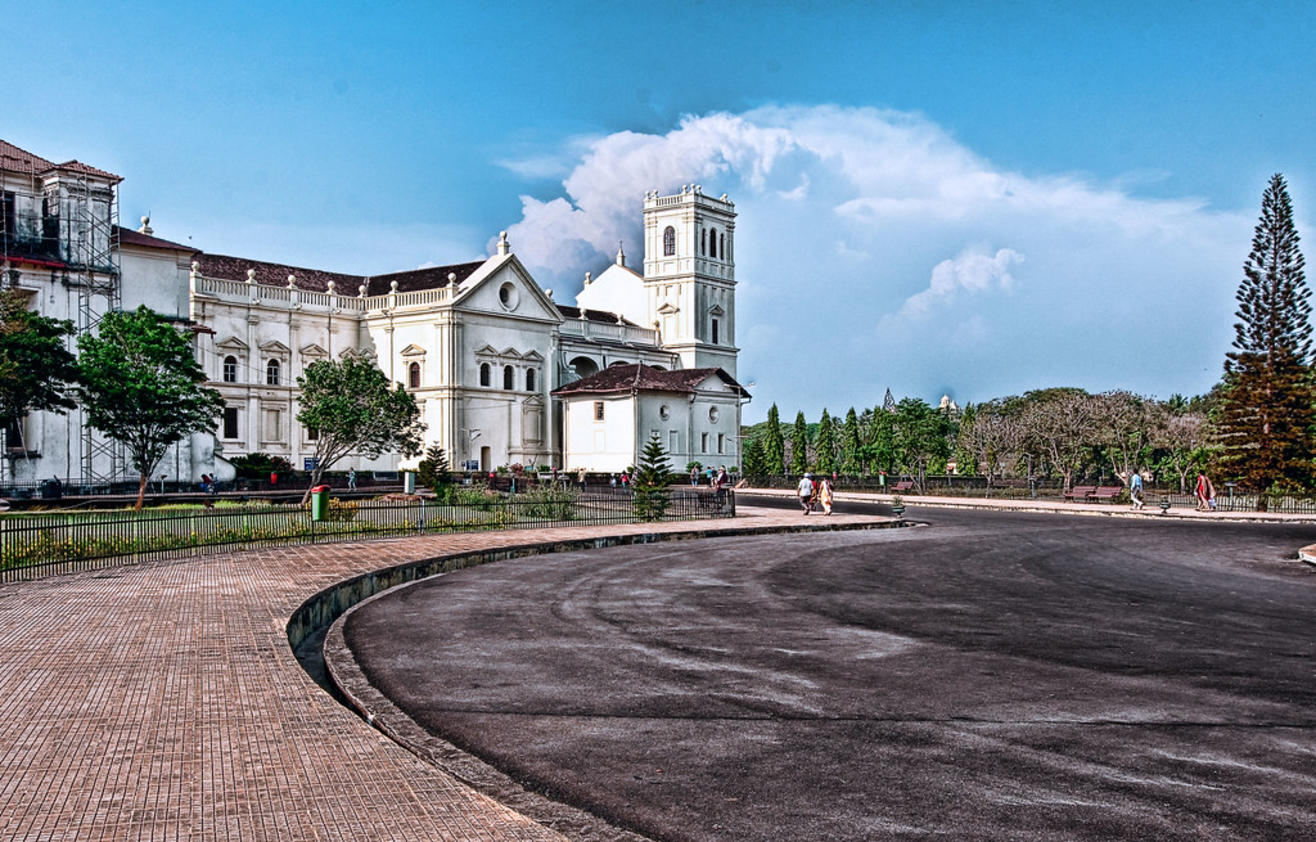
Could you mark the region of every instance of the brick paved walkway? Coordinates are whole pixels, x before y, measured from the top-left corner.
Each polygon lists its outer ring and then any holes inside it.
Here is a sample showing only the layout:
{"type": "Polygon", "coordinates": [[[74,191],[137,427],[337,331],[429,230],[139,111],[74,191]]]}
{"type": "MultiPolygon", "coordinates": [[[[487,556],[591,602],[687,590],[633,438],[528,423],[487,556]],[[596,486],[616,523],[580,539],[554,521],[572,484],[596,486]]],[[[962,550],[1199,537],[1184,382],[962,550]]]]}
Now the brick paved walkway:
{"type": "MultiPolygon", "coordinates": [[[[336,703],[303,672],[286,643],[285,626],[291,613],[314,592],[350,576],[389,565],[468,550],[601,535],[709,528],[703,523],[585,527],[397,539],[359,544],[309,546],[158,562],[0,586],[0,840],[543,840],[563,837],[462,785],[394,744],[336,703]]],[[[715,527],[834,526],[872,520],[860,517],[802,518],[798,512],[744,509],[743,516],[715,527]]]]}

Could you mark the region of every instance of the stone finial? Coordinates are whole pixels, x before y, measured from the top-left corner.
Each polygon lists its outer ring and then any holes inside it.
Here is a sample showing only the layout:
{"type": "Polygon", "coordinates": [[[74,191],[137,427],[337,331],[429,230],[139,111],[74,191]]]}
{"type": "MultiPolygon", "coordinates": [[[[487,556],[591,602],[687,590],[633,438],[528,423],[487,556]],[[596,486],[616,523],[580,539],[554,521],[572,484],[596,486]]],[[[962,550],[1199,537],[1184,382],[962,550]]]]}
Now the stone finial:
{"type": "Polygon", "coordinates": [[[332,296],[335,295],[335,291],[336,285],[333,280],[329,280],[327,284],[327,288],[328,294],[332,296]]]}
{"type": "Polygon", "coordinates": [[[550,287],[544,290],[546,297],[552,300],[553,296],[553,291],[550,287]]]}
{"type": "Polygon", "coordinates": [[[289,274],[287,277],[287,289],[296,289],[296,276],[293,274],[289,274]]]}
{"type": "Polygon", "coordinates": [[[137,229],[139,234],[140,233],[148,236],[153,234],[153,230],[150,226],[150,215],[145,215],[141,217],[141,226],[137,229]]]}
{"type": "Polygon", "coordinates": [[[447,277],[448,283],[451,288],[455,290],[458,285],[457,280],[457,276],[455,272],[449,272],[447,277]]]}
{"type": "Polygon", "coordinates": [[[616,319],[617,324],[624,324],[624,319],[623,315],[619,312],[615,312],[614,315],[616,319]]]}
{"type": "Polygon", "coordinates": [[[508,232],[505,230],[500,232],[500,239],[498,245],[498,255],[506,255],[510,253],[510,245],[508,241],[508,232]]]}
{"type": "Polygon", "coordinates": [[[622,241],[619,241],[618,251],[616,257],[616,265],[626,267],[625,258],[622,241]]]}
{"type": "Polygon", "coordinates": [[[199,261],[192,261],[191,266],[191,274],[196,275],[200,273],[200,269],[201,267],[199,261]]]}
{"type": "Polygon", "coordinates": [[[364,282],[358,286],[358,297],[362,298],[366,297],[367,290],[367,286],[364,282]]]}
{"type": "Polygon", "coordinates": [[[398,291],[398,283],[395,279],[390,282],[390,294],[396,295],[398,291]]]}
{"type": "Polygon", "coordinates": [[[720,197],[720,201],[725,202],[729,201],[728,200],[728,194],[724,192],[720,197]]]}
{"type": "Polygon", "coordinates": [[[255,283],[256,270],[253,268],[249,268],[246,272],[246,283],[251,284],[255,283]]]}
{"type": "Polygon", "coordinates": [[[587,287],[592,284],[592,273],[588,271],[585,274],[584,285],[587,287]]]}
{"type": "Polygon", "coordinates": [[[702,185],[698,184],[694,185],[694,192],[698,194],[702,194],[702,185]]]}

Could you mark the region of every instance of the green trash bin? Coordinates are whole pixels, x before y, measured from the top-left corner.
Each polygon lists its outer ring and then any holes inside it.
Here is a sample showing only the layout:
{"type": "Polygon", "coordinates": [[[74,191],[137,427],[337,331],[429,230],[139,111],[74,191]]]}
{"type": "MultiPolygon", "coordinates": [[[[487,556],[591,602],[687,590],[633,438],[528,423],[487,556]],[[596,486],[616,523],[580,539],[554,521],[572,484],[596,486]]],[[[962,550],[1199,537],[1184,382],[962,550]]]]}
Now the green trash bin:
{"type": "Polygon", "coordinates": [[[312,521],[319,521],[326,520],[328,515],[329,495],[330,486],[326,485],[319,485],[311,488],[311,509],[312,521]]]}

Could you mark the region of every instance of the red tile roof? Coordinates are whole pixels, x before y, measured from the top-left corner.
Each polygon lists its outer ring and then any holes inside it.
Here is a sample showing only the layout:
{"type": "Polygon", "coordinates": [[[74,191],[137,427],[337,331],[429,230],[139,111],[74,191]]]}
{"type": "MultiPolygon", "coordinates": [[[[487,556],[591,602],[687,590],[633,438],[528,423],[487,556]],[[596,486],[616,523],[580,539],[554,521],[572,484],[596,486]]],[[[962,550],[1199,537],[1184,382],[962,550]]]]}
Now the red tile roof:
{"type": "Polygon", "coordinates": [[[174,242],[141,233],[137,231],[116,226],[116,230],[121,246],[133,246],[193,253],[198,251],[195,247],[174,242]]]}
{"type": "Polygon", "coordinates": [[[30,172],[41,174],[56,170],[82,173],[96,176],[117,182],[123,179],[119,176],[74,160],[56,164],[0,139],[0,170],[16,172],[30,172]]]}
{"type": "Polygon", "coordinates": [[[337,294],[348,296],[357,296],[361,284],[367,284],[367,295],[382,295],[390,292],[392,282],[397,280],[399,293],[446,287],[449,283],[448,276],[453,273],[460,284],[485,262],[479,261],[418,269],[373,276],[365,276],[331,272],[224,255],[202,253],[197,256],[201,274],[206,277],[246,282],[248,269],[256,269],[255,281],[260,285],[286,287],[288,275],[295,275],[297,289],[326,292],[329,280],[333,280],[337,294]]]}
{"type": "Polygon", "coordinates": [[[554,390],[553,395],[626,393],[631,391],[652,392],[694,393],[700,383],[712,376],[719,377],[741,396],[749,397],[748,392],[720,367],[667,370],[642,364],[615,365],[554,390]]]}
{"type": "Polygon", "coordinates": [[[485,261],[480,261],[419,269],[368,277],[368,295],[380,295],[389,293],[393,281],[397,282],[399,292],[406,292],[433,289],[445,287],[449,284],[449,274],[456,275],[456,283],[460,284],[480,267],[485,261]]]}
{"type": "MultiPolygon", "coordinates": [[[[622,317],[622,321],[618,323],[618,314],[610,312],[591,309],[584,309],[584,318],[589,321],[613,324],[623,324],[633,326],[639,325],[622,317]]],[[[581,317],[582,310],[575,306],[556,304],[557,308],[564,318],[577,319],[581,317]]]]}

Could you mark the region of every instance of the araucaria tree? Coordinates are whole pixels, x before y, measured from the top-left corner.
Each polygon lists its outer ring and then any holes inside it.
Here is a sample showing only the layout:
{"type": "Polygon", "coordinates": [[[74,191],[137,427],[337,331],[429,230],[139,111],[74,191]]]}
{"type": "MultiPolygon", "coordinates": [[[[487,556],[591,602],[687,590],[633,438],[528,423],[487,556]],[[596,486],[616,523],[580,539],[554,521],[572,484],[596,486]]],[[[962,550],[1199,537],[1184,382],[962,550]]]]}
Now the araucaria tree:
{"type": "Polygon", "coordinates": [[[132,467],[139,472],[139,489],[135,508],[141,510],[148,479],[169,447],[194,431],[214,430],[215,420],[224,405],[220,393],[203,385],[206,375],[196,360],[190,338],[158,313],[141,306],[134,312],[110,312],[101,321],[98,333],[79,336],[79,385],[75,388],[90,426],[126,446],[132,467]]]}
{"type": "Polygon", "coordinates": [[[779,476],[785,474],[784,439],[781,429],[777,405],[773,403],[768,412],[766,437],[764,443],[764,453],[768,473],[779,476]]]}
{"type": "Polygon", "coordinates": [[[802,411],[797,414],[792,430],[791,443],[792,447],[791,458],[791,473],[798,475],[807,471],[809,466],[808,452],[808,434],[807,425],[802,411]]]}
{"type": "MultiPolygon", "coordinates": [[[[385,452],[396,452],[408,458],[419,453],[425,426],[420,420],[420,413],[413,397],[401,384],[390,385],[387,378],[372,359],[349,356],[338,361],[322,360],[311,364],[297,381],[301,391],[298,422],[317,433],[311,487],[319,484],[323,473],[352,452],[375,458],[385,452]]],[[[309,497],[309,486],[302,502],[309,497]]]]}
{"type": "Polygon", "coordinates": [[[656,521],[661,520],[669,504],[668,487],[671,471],[669,457],[656,434],[651,436],[641,454],[633,482],[633,510],[637,518],[644,521],[656,521]]]}
{"type": "MultiPolygon", "coordinates": [[[[11,289],[0,293],[0,429],[9,428],[30,412],[39,410],[62,412],[74,406],[70,392],[77,377],[76,358],[65,348],[65,341],[75,332],[71,322],[44,317],[28,309],[25,297],[11,289]]],[[[25,441],[4,442],[7,448],[26,447],[25,441]]]]}
{"type": "Polygon", "coordinates": [[[1310,292],[1305,282],[1303,257],[1299,249],[1291,201],[1282,175],[1275,174],[1263,194],[1261,214],[1236,296],[1239,305],[1234,342],[1225,364],[1225,388],[1218,424],[1222,469],[1257,491],[1305,489],[1312,481],[1314,394],[1309,364],[1311,355],[1310,292]]]}

